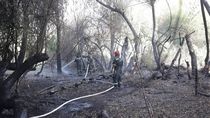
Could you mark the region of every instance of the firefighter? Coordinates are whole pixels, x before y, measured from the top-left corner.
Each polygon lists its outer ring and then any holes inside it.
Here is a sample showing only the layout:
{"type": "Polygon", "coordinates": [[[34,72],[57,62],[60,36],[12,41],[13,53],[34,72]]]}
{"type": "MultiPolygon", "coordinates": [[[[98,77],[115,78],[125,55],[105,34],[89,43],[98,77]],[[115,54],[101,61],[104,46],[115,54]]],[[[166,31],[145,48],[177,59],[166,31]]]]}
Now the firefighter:
{"type": "Polygon", "coordinates": [[[114,58],[112,64],[113,79],[113,83],[115,83],[115,87],[120,87],[121,85],[120,81],[121,82],[122,71],[123,63],[123,62],[121,58],[120,59],[120,55],[119,51],[115,51],[114,54],[114,58]]]}

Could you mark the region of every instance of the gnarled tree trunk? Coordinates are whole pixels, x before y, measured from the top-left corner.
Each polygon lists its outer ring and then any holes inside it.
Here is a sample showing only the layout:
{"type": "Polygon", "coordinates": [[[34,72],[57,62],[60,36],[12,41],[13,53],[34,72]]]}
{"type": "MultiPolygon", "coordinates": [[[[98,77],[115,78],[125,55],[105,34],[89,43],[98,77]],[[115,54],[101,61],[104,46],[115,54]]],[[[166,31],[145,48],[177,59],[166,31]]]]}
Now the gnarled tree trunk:
{"type": "Polygon", "coordinates": [[[33,56],[27,59],[24,63],[20,65],[18,69],[16,69],[13,73],[0,83],[0,114],[3,108],[8,108],[6,107],[12,106],[13,102],[11,102],[10,97],[11,99],[10,92],[11,94],[11,89],[15,83],[21,76],[24,72],[31,68],[36,64],[43,61],[47,60],[49,58],[47,54],[43,53],[45,54],[40,53],[42,54],[36,54],[33,56]]]}

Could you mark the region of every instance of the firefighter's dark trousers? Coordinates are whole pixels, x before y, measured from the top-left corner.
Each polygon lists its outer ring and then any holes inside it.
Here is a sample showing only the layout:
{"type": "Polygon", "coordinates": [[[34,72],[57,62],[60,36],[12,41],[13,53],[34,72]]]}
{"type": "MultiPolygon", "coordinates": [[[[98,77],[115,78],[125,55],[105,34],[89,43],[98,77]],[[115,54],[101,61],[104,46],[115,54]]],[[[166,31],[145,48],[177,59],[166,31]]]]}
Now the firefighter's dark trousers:
{"type": "Polygon", "coordinates": [[[121,85],[120,81],[121,83],[121,74],[116,73],[116,74],[113,75],[113,83],[117,83],[115,85],[116,88],[117,86],[120,87],[121,85]]]}

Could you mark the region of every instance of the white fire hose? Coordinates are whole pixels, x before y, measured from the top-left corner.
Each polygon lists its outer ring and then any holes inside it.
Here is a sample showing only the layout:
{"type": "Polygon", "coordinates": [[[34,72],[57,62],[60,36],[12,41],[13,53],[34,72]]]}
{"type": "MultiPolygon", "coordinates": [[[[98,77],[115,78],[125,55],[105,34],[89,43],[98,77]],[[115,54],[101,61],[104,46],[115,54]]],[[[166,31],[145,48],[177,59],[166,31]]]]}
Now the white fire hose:
{"type": "MultiPolygon", "coordinates": [[[[53,113],[61,108],[65,105],[71,102],[81,99],[95,96],[106,93],[107,92],[113,89],[115,84],[117,83],[106,82],[98,80],[93,80],[96,81],[104,83],[110,84],[113,86],[103,91],[96,93],[92,94],[79,97],[75,98],[65,102],[56,108],[49,112],[41,115],[29,117],[30,118],[41,118],[49,115],[53,113]]],[[[85,78],[84,76],[85,80],[88,74],[89,66],[89,63],[86,70],[85,78]]]]}

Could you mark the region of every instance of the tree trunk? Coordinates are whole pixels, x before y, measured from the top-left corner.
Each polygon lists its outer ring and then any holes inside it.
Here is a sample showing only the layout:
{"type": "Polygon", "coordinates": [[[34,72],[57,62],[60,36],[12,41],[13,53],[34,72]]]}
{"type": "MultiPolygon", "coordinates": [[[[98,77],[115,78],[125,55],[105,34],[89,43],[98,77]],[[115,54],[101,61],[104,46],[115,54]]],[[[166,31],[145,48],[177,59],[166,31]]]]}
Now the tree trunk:
{"type": "Polygon", "coordinates": [[[128,38],[127,36],[124,40],[124,42],[122,48],[121,55],[123,62],[123,66],[122,70],[125,71],[127,66],[127,60],[126,60],[128,48],[128,38]]]}
{"type": "Polygon", "coordinates": [[[60,14],[59,3],[57,3],[57,8],[56,13],[57,11],[56,16],[57,25],[56,23],[57,32],[57,45],[56,43],[57,47],[56,51],[57,61],[57,73],[62,73],[61,66],[61,55],[60,48],[61,34],[61,29],[60,14]]]}
{"type": "Polygon", "coordinates": [[[206,43],[206,49],[207,49],[205,61],[205,68],[208,64],[209,58],[209,46],[208,33],[208,29],[206,19],[205,13],[204,9],[203,0],[200,0],[201,7],[202,15],[204,26],[205,31],[206,43]]]}
{"type": "Polygon", "coordinates": [[[61,66],[61,59],[60,46],[60,37],[61,31],[60,26],[57,26],[57,47],[56,51],[57,59],[57,71],[58,73],[62,73],[61,66]]]}
{"type": "MultiPolygon", "coordinates": [[[[181,50],[180,53],[178,61],[178,74],[177,72],[178,78],[179,78],[181,74],[180,73],[180,66],[182,54],[181,50]]],[[[184,42],[184,38],[183,40],[183,44],[182,41],[181,34],[179,32],[180,45],[180,47],[181,49],[184,42]]]]}
{"type": "Polygon", "coordinates": [[[177,73],[178,77],[179,78],[181,74],[180,73],[180,65],[182,54],[183,53],[180,53],[178,61],[178,69],[177,73]]]}
{"type": "Polygon", "coordinates": [[[4,50],[5,52],[4,51],[5,55],[2,60],[1,62],[0,60],[0,81],[2,79],[3,81],[3,77],[6,71],[8,66],[9,66],[10,63],[13,58],[13,53],[9,48],[9,46],[5,46],[4,50]]]}
{"type": "Polygon", "coordinates": [[[37,43],[36,53],[41,53],[44,47],[44,42],[46,34],[47,22],[47,16],[43,16],[46,18],[44,18],[39,22],[41,22],[40,26],[40,30],[39,34],[37,38],[37,42],[36,45],[37,43]]]}
{"type": "Polygon", "coordinates": [[[39,24],[40,30],[39,34],[37,38],[36,47],[37,45],[36,50],[35,52],[38,53],[42,53],[44,46],[44,42],[46,39],[46,35],[47,25],[49,18],[50,7],[52,6],[52,3],[54,3],[54,0],[50,0],[52,1],[44,2],[44,6],[46,6],[42,9],[41,13],[42,17],[40,17],[39,22],[40,22],[39,24]]]}
{"type": "Polygon", "coordinates": [[[18,63],[17,61],[18,65],[23,63],[25,55],[27,43],[27,39],[28,31],[29,24],[28,9],[28,4],[27,2],[29,1],[25,0],[27,1],[22,1],[23,3],[22,2],[23,6],[23,31],[22,40],[21,44],[20,51],[18,58],[18,63]]]}
{"type": "MultiPolygon", "coordinates": [[[[111,49],[110,53],[110,57],[111,57],[109,65],[109,68],[107,69],[111,69],[112,62],[114,57],[113,56],[114,49],[115,37],[115,31],[113,31],[113,27],[111,26],[110,26],[111,40],[110,51],[111,49]]],[[[111,23],[111,25],[112,25],[112,24],[111,23]]]]}
{"type": "Polygon", "coordinates": [[[47,54],[35,54],[35,55],[27,59],[24,63],[20,65],[18,69],[13,72],[8,78],[7,76],[7,79],[0,83],[1,84],[0,87],[0,111],[4,105],[8,103],[6,101],[9,99],[11,91],[10,93],[10,91],[13,86],[18,79],[20,78],[23,73],[32,67],[33,67],[33,65],[46,60],[49,58],[47,54]]]}
{"type": "Polygon", "coordinates": [[[189,52],[189,53],[191,57],[191,61],[192,71],[192,75],[195,80],[195,95],[199,94],[198,93],[198,78],[197,63],[197,58],[195,54],[195,51],[194,51],[190,37],[190,35],[187,35],[185,36],[187,45],[189,52]]]}
{"type": "Polygon", "coordinates": [[[158,70],[161,70],[160,56],[158,52],[157,45],[155,39],[156,25],[155,10],[155,5],[154,7],[155,1],[151,0],[152,11],[153,23],[153,27],[152,40],[152,44],[154,57],[156,64],[158,70]]]}
{"type": "Polygon", "coordinates": [[[137,60],[136,58],[137,61],[139,59],[137,58],[139,54],[139,50],[140,46],[139,48],[140,45],[139,44],[140,40],[133,26],[125,15],[124,12],[120,12],[127,23],[133,34],[134,38],[134,43],[135,43],[134,47],[136,55],[137,60]]]}

